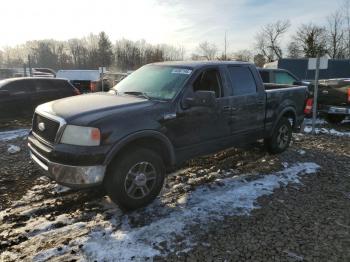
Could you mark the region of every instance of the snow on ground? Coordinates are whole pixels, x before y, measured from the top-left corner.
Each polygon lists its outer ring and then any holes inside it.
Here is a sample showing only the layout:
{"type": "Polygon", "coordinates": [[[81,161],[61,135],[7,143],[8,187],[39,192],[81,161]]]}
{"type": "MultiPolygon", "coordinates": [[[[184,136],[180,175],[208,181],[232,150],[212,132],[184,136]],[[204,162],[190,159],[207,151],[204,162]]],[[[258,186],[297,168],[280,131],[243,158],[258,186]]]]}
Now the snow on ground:
{"type": "MultiPolygon", "coordinates": [[[[299,163],[292,165],[286,165],[282,171],[266,175],[241,175],[223,179],[219,179],[208,185],[199,186],[196,190],[183,195],[175,205],[167,205],[162,202],[162,196],[146,208],[125,214],[107,199],[98,200],[99,204],[104,207],[102,211],[92,212],[92,218],[85,220],[78,219],[78,214],[87,211],[81,210],[55,216],[53,220],[47,221],[42,217],[31,216],[24,226],[14,230],[19,230],[28,239],[12,249],[12,252],[7,251],[0,255],[0,261],[10,259],[14,260],[19,259],[23,253],[31,253],[33,261],[43,261],[53,258],[67,256],[90,261],[128,261],[132,259],[139,261],[153,258],[158,255],[165,255],[180,246],[184,252],[190,250],[197,242],[190,232],[191,227],[200,227],[205,232],[207,224],[223,220],[225,216],[242,215],[249,215],[252,210],[258,208],[257,199],[262,196],[272,194],[274,189],[293,183],[299,184],[302,176],[315,173],[319,167],[316,163],[299,163]],[[142,220],[141,224],[135,225],[134,220],[142,220]]],[[[57,192],[59,188],[54,184],[35,186],[22,201],[18,201],[15,206],[0,212],[0,235],[7,236],[13,234],[11,225],[3,223],[5,217],[11,214],[34,214],[38,209],[47,207],[53,200],[46,200],[42,202],[25,206],[21,205],[37,192],[40,196],[40,187],[45,187],[57,192]]]]}
{"type": "MultiPolygon", "coordinates": [[[[315,124],[318,125],[324,125],[328,123],[326,120],[320,118],[316,118],[316,120],[315,124]]],[[[304,120],[304,124],[307,125],[312,125],[312,118],[305,118],[304,120]]]]}
{"type": "MultiPolygon", "coordinates": [[[[335,136],[344,137],[350,137],[350,132],[346,131],[339,131],[333,128],[331,128],[321,127],[328,125],[328,122],[327,121],[323,119],[317,118],[315,123],[317,127],[315,129],[316,134],[322,134],[335,136]]],[[[304,129],[304,133],[308,133],[306,134],[312,133],[312,119],[308,118],[305,118],[304,121],[305,126],[304,129]]],[[[350,121],[350,120],[345,120],[341,123],[344,124],[348,124],[350,121]]]]}
{"type": "MultiPolygon", "coordinates": [[[[342,131],[338,131],[334,129],[322,128],[315,128],[316,135],[317,134],[323,134],[336,136],[345,137],[350,137],[350,132],[342,131]]],[[[306,133],[312,133],[312,127],[310,126],[305,126],[304,131],[306,133]]]]}
{"type": "Polygon", "coordinates": [[[29,133],[29,129],[15,129],[17,130],[6,131],[0,132],[0,141],[9,141],[18,138],[24,137],[28,135],[29,133]]]}

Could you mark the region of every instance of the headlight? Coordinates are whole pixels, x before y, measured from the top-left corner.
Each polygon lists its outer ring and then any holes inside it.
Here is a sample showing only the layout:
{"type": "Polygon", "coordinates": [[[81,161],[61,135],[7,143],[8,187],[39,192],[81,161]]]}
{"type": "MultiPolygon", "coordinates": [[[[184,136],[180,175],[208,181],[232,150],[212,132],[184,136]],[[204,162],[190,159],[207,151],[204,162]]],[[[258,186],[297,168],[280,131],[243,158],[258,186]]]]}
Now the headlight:
{"type": "Polygon", "coordinates": [[[66,125],[65,129],[61,138],[61,143],[66,144],[84,146],[96,146],[100,145],[100,131],[98,128],[88,127],[70,125],[66,125]]]}

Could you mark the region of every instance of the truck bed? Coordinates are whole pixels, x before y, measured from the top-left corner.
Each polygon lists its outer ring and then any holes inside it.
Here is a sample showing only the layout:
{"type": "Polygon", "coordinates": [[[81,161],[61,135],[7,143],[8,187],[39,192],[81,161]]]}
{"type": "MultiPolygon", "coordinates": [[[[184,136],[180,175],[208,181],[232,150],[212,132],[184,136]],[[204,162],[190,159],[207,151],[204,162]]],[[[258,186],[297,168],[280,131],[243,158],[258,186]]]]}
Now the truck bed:
{"type": "Polygon", "coordinates": [[[266,91],[271,90],[281,89],[292,88],[300,87],[301,86],[293,85],[282,84],[268,83],[264,83],[264,86],[266,91]]]}
{"type": "Polygon", "coordinates": [[[278,117],[277,113],[281,112],[285,105],[283,103],[284,103],[288,103],[295,111],[297,116],[301,116],[300,119],[294,119],[295,123],[293,123],[294,127],[298,127],[301,123],[303,119],[303,113],[307,96],[307,86],[294,86],[282,85],[270,84],[270,89],[265,90],[266,94],[266,122],[265,126],[266,130],[271,129],[275,119],[278,117]],[[282,105],[280,101],[283,101],[282,105]]]}

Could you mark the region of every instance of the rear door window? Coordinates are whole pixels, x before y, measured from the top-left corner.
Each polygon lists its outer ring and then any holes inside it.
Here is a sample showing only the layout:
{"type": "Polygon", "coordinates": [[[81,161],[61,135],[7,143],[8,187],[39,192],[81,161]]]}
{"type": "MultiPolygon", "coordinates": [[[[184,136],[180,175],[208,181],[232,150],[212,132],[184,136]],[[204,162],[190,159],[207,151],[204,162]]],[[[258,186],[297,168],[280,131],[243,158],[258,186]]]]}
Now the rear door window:
{"type": "Polygon", "coordinates": [[[257,92],[257,88],[255,80],[249,68],[248,67],[244,67],[232,66],[233,67],[228,67],[229,74],[232,85],[233,92],[233,96],[245,95],[254,94],[257,92]]]}
{"type": "Polygon", "coordinates": [[[12,94],[17,94],[30,93],[34,92],[35,89],[32,81],[26,80],[20,80],[18,81],[13,81],[7,84],[2,87],[3,90],[7,90],[12,94]]]}
{"type": "Polygon", "coordinates": [[[72,91],[74,87],[67,81],[57,81],[56,84],[57,89],[62,89],[72,91]]]}
{"type": "Polygon", "coordinates": [[[50,91],[55,90],[55,88],[52,82],[52,81],[44,79],[38,79],[40,80],[36,80],[35,83],[36,91],[40,91],[38,92],[45,91],[50,91]]]}
{"type": "Polygon", "coordinates": [[[288,73],[286,72],[275,72],[275,80],[276,84],[284,84],[293,85],[294,82],[298,80],[296,79],[288,73]]]}

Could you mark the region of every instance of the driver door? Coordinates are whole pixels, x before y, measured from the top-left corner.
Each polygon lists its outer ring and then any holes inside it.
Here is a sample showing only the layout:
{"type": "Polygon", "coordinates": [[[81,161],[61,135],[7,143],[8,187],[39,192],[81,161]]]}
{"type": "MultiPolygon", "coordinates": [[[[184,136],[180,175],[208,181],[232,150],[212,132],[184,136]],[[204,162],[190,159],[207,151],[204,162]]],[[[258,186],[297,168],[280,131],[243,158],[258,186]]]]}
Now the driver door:
{"type": "Polygon", "coordinates": [[[168,125],[168,135],[172,141],[176,151],[181,152],[178,155],[189,157],[196,155],[209,153],[221,148],[227,147],[227,140],[230,136],[230,112],[229,99],[224,96],[223,87],[222,74],[218,67],[210,67],[198,73],[186,90],[183,96],[182,102],[178,110],[176,120],[172,121],[168,125]],[[186,107],[184,101],[187,98],[192,98],[196,91],[213,91],[216,95],[216,106],[209,107],[199,106],[186,107]]]}

